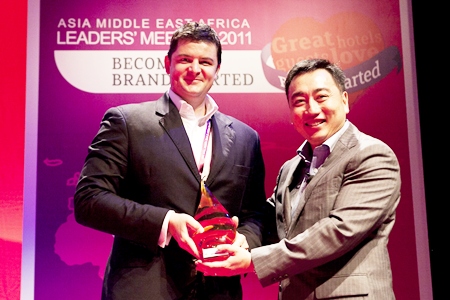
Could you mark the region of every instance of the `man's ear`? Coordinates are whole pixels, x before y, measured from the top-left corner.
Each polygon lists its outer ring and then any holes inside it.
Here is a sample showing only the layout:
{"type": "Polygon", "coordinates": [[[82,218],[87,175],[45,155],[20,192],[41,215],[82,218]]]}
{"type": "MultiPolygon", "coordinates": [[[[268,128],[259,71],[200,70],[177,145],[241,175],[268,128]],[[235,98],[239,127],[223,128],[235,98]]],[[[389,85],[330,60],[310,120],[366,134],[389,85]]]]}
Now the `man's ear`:
{"type": "Polygon", "coordinates": [[[346,92],[345,90],[342,94],[342,99],[345,106],[345,112],[348,113],[349,113],[349,98],[347,90],[346,92]]]}
{"type": "Polygon", "coordinates": [[[220,63],[217,67],[215,74],[215,77],[214,77],[216,81],[218,79],[218,75],[220,70],[220,63]]]}
{"type": "Polygon", "coordinates": [[[170,74],[170,66],[171,62],[169,56],[167,55],[166,54],[164,62],[165,64],[165,69],[167,74],[170,74]]]}

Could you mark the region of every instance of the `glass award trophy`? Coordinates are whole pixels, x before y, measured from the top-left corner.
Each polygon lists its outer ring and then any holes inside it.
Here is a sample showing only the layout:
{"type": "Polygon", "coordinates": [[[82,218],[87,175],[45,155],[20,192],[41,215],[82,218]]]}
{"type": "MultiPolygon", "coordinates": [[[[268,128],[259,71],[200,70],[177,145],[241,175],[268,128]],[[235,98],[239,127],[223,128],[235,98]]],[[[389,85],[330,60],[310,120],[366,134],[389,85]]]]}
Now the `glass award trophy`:
{"type": "Polygon", "coordinates": [[[202,256],[202,260],[209,261],[225,259],[228,254],[226,253],[216,253],[215,247],[220,244],[230,244],[234,241],[236,234],[236,227],[228,212],[210,191],[202,179],[201,186],[201,199],[194,218],[204,227],[204,233],[197,233],[193,235],[193,239],[196,244],[200,254],[202,256]]]}

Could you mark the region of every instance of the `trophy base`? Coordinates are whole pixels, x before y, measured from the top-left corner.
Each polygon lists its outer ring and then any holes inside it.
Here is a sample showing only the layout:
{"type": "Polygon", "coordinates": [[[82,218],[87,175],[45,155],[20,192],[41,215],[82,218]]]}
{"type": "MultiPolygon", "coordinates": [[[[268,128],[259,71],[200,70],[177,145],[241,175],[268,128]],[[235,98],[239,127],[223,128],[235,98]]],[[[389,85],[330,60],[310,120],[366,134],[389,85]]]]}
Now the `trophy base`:
{"type": "Polygon", "coordinates": [[[214,261],[225,260],[229,255],[227,252],[217,253],[217,248],[213,248],[208,248],[202,249],[202,257],[204,261],[214,261]]]}

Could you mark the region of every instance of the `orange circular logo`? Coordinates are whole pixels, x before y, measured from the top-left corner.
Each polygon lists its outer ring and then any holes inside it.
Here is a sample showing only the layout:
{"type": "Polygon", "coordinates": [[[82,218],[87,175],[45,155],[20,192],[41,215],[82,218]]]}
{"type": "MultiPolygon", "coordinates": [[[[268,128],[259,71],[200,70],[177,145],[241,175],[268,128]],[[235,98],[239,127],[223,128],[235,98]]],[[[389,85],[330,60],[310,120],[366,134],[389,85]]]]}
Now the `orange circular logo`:
{"type": "MultiPolygon", "coordinates": [[[[337,64],[344,70],[358,65],[370,59],[382,51],[385,47],[383,37],[379,29],[371,19],[359,13],[351,12],[344,12],[332,16],[323,23],[319,22],[312,18],[295,18],[288,21],[281,26],[274,35],[271,44],[271,54],[275,69],[282,71],[288,72],[293,65],[301,60],[311,58],[325,58],[337,64]]],[[[350,96],[350,104],[364,91],[359,91],[350,96]]]]}

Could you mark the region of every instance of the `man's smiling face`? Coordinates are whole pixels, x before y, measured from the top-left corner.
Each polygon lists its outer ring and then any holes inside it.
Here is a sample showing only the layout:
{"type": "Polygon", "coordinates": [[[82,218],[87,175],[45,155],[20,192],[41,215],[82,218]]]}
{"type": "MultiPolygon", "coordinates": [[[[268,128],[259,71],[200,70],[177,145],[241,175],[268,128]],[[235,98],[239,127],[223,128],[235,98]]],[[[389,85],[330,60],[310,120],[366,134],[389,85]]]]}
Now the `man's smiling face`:
{"type": "Polygon", "coordinates": [[[347,92],[341,92],[329,72],[323,69],[320,69],[299,75],[293,79],[289,87],[288,96],[288,100],[291,120],[295,128],[303,137],[309,141],[313,148],[321,144],[339,130],[344,124],[349,109],[347,92]]]}
{"type": "Polygon", "coordinates": [[[166,72],[170,75],[171,89],[184,100],[194,106],[199,101],[203,101],[206,95],[210,89],[220,68],[218,64],[217,51],[216,44],[186,40],[180,40],[177,48],[170,59],[166,55],[165,64],[166,72]]]}

